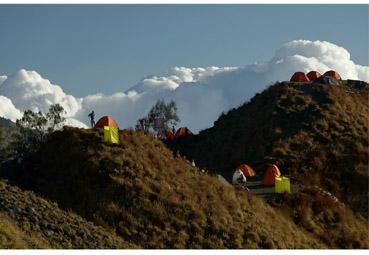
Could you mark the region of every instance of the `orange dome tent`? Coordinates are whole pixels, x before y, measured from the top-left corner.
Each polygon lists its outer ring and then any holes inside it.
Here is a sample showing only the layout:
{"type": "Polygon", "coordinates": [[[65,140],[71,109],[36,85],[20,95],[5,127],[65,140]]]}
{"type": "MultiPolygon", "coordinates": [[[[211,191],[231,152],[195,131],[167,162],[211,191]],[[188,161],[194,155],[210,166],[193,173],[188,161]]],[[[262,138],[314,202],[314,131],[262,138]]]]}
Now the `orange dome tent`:
{"type": "Polygon", "coordinates": [[[250,177],[255,176],[255,173],[253,169],[249,166],[245,164],[243,164],[239,166],[235,169],[237,170],[241,170],[246,177],[250,177]]]}
{"type": "Polygon", "coordinates": [[[281,176],[281,174],[277,166],[273,164],[273,165],[268,166],[268,167],[264,175],[264,177],[262,181],[262,184],[266,186],[270,186],[274,185],[275,181],[275,178],[281,176]]]}
{"type": "Polygon", "coordinates": [[[317,71],[310,71],[307,75],[307,77],[310,78],[308,79],[312,81],[320,77],[322,75],[317,71]]]}
{"type": "Polygon", "coordinates": [[[174,140],[174,138],[175,136],[171,130],[166,130],[164,133],[165,138],[168,140],[174,140]]]}
{"type": "Polygon", "coordinates": [[[304,72],[295,72],[291,78],[290,81],[293,82],[305,82],[309,81],[309,79],[305,74],[304,72]]]}
{"type": "Polygon", "coordinates": [[[179,128],[175,134],[175,139],[177,139],[187,137],[189,138],[193,136],[193,133],[186,127],[183,127],[179,128]]]}
{"type": "Polygon", "coordinates": [[[119,130],[119,127],[117,123],[112,117],[108,116],[103,116],[105,117],[100,118],[96,124],[94,128],[103,128],[104,126],[108,126],[118,128],[119,130]]]}
{"type": "Polygon", "coordinates": [[[331,70],[326,72],[325,71],[324,76],[327,76],[335,78],[337,80],[342,80],[341,76],[335,71],[333,70],[331,70]]]}

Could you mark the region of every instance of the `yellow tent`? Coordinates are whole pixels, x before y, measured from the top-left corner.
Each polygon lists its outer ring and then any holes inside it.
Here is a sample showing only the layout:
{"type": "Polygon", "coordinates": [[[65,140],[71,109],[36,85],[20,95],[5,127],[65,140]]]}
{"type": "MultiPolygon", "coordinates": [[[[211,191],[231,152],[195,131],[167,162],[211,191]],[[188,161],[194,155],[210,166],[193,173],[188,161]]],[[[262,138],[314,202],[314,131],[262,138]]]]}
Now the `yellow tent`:
{"type": "Polygon", "coordinates": [[[288,177],[284,177],[280,176],[281,177],[275,177],[275,192],[278,193],[282,193],[286,192],[290,193],[290,179],[288,177]]]}
{"type": "Polygon", "coordinates": [[[105,142],[109,142],[118,144],[119,142],[119,137],[118,128],[109,126],[104,126],[104,140],[105,142]]]}

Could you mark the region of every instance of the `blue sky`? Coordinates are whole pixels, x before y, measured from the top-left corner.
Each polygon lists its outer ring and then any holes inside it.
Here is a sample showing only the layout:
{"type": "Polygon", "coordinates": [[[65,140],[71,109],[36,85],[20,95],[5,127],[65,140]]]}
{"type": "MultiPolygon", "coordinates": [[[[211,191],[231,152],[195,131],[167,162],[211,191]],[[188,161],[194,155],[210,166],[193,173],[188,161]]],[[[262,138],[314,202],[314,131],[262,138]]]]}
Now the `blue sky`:
{"type": "Polygon", "coordinates": [[[170,67],[177,66],[197,67],[216,66],[240,66],[269,59],[281,44],[295,39],[324,40],[337,44],[347,49],[355,63],[369,66],[368,45],[368,5],[0,5],[0,29],[1,33],[0,46],[0,74],[11,74],[22,68],[36,71],[56,84],[61,85],[66,92],[78,96],[101,92],[107,94],[125,90],[147,75],[154,74],[164,74],[170,67]]]}

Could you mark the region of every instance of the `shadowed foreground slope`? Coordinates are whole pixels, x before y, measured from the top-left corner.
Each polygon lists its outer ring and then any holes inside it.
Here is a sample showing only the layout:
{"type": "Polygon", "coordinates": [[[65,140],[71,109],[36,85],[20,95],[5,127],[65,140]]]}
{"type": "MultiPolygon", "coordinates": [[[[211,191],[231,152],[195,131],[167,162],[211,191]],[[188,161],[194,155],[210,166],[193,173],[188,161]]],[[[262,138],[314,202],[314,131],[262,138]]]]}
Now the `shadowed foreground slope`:
{"type": "Polygon", "coordinates": [[[315,238],[258,198],[250,196],[244,192],[235,192],[233,187],[221,182],[215,177],[204,175],[182,158],[174,157],[161,141],[134,131],[126,131],[120,132],[121,145],[114,145],[102,142],[102,131],[66,128],[61,131],[55,132],[39,151],[23,164],[21,168],[12,170],[15,175],[6,175],[12,181],[25,188],[33,190],[56,202],[65,209],[71,210],[98,225],[115,232],[125,240],[144,248],[296,248],[312,248],[325,247],[324,243],[315,238]]]}
{"type": "Polygon", "coordinates": [[[91,249],[104,248],[133,248],[134,246],[124,241],[112,233],[87,221],[79,216],[59,209],[57,205],[41,198],[32,192],[22,190],[5,182],[0,181],[0,249],[5,248],[10,248],[14,249],[23,248],[87,248],[91,249]]]}

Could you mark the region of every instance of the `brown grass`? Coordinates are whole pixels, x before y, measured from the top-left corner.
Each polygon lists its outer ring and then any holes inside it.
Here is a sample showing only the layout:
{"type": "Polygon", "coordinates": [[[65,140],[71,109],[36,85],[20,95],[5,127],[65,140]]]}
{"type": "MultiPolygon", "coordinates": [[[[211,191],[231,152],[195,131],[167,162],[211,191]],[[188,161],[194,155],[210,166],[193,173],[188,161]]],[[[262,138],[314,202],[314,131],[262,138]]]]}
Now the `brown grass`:
{"type": "Polygon", "coordinates": [[[0,249],[24,249],[37,248],[35,247],[42,248],[50,248],[50,246],[46,240],[45,240],[36,233],[27,233],[26,231],[22,230],[15,224],[13,220],[6,215],[0,212],[0,249]]]}
{"type": "MultiPolygon", "coordinates": [[[[199,166],[213,169],[229,178],[237,165],[244,163],[250,164],[262,175],[266,164],[273,163],[279,166],[283,174],[292,176],[295,183],[303,185],[307,187],[316,185],[329,191],[346,204],[346,210],[340,214],[347,216],[339,218],[340,229],[352,233],[363,230],[359,226],[368,226],[368,161],[369,155],[368,136],[369,114],[368,89],[356,89],[348,88],[346,84],[329,86],[318,84],[296,84],[287,82],[276,84],[254,97],[247,103],[222,115],[215,123],[214,127],[205,130],[191,140],[171,145],[174,151],[179,150],[189,158],[194,158],[199,166]]],[[[354,234],[347,235],[334,234],[332,240],[322,239],[329,247],[341,247],[345,245],[349,247],[368,247],[368,242],[361,242],[362,238],[354,234]]],[[[311,231],[309,225],[318,224],[316,212],[303,209],[308,224],[301,224],[306,230],[311,231]]],[[[321,233],[317,231],[317,237],[321,239],[321,235],[330,235],[326,228],[320,227],[321,233]]],[[[296,203],[292,203],[290,210],[295,210],[296,203]]],[[[314,196],[310,198],[319,201],[318,197],[314,196]]],[[[304,195],[297,198],[303,200],[304,195]]]]}
{"type": "Polygon", "coordinates": [[[113,145],[102,142],[102,133],[95,130],[82,130],[66,128],[62,131],[55,132],[37,154],[30,158],[21,169],[15,169],[16,175],[8,177],[23,187],[37,191],[66,209],[70,209],[91,221],[115,232],[125,240],[144,248],[311,248],[326,247],[320,241],[309,236],[304,229],[301,229],[256,197],[250,197],[246,192],[235,192],[232,186],[225,185],[215,177],[202,174],[198,169],[191,166],[189,162],[180,157],[175,157],[160,140],[132,131],[124,131],[120,133],[121,145],[113,145]]]}

